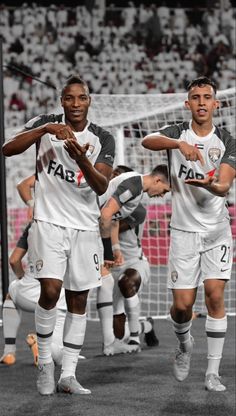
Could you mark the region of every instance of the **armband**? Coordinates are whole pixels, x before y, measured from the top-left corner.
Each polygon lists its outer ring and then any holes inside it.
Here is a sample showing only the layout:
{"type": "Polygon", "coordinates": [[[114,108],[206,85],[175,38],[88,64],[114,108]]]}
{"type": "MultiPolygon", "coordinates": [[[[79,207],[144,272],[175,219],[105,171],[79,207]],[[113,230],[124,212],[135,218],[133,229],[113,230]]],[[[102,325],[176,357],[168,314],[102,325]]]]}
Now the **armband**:
{"type": "Polygon", "coordinates": [[[34,206],[34,201],[35,200],[31,199],[27,201],[26,204],[27,206],[33,208],[34,206]]]}
{"type": "Polygon", "coordinates": [[[102,238],[102,241],[104,249],[104,260],[107,260],[114,261],[114,259],[112,249],[111,238],[102,238]]]}
{"type": "Polygon", "coordinates": [[[113,245],[112,246],[112,251],[119,250],[120,250],[120,244],[118,243],[113,245]]]}

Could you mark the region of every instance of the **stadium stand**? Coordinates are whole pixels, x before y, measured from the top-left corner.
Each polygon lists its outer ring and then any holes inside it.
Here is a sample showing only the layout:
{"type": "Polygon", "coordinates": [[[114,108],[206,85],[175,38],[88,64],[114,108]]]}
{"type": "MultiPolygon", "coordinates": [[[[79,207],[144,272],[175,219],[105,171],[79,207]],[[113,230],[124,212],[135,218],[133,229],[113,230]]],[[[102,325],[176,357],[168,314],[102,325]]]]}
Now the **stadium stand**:
{"type": "Polygon", "coordinates": [[[235,86],[235,10],[232,3],[228,0],[221,2],[213,0],[199,3],[197,8],[188,4],[182,0],[176,5],[171,1],[161,1],[156,4],[149,2],[127,2],[127,7],[121,6],[119,1],[106,1],[80,2],[81,6],[69,3],[58,5],[42,6],[43,2],[13,6],[9,1],[8,5],[0,4],[0,33],[3,38],[5,121],[7,127],[17,126],[40,112],[46,113],[55,107],[56,91],[32,79],[31,75],[57,87],[63,83],[68,74],[76,71],[82,74],[88,82],[92,93],[101,94],[131,94],[146,93],[150,94],[178,92],[184,91],[187,82],[199,75],[205,75],[214,78],[221,90],[235,86]]]}

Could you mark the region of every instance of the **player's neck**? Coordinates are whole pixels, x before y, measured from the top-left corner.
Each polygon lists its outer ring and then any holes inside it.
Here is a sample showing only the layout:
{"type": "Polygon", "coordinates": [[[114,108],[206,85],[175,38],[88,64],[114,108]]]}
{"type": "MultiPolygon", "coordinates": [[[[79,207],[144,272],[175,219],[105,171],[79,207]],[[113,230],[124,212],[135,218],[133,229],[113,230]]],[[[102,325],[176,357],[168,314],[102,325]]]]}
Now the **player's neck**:
{"type": "Polygon", "coordinates": [[[76,132],[83,131],[86,126],[88,121],[86,120],[88,119],[80,121],[77,123],[73,123],[73,124],[69,121],[66,119],[65,122],[70,126],[72,130],[76,132]]]}
{"type": "Polygon", "coordinates": [[[194,133],[200,137],[204,137],[208,135],[212,130],[213,129],[213,125],[212,120],[210,120],[206,122],[199,123],[194,120],[192,120],[192,122],[191,126],[194,133]]]}

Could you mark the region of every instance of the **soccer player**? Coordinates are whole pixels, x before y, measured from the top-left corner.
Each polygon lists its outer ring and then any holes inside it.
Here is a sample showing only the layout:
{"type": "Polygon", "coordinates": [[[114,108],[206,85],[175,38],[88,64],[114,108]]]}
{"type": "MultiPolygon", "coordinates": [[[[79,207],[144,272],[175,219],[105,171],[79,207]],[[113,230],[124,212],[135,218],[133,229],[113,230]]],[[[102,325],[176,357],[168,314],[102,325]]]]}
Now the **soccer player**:
{"type": "MultiPolygon", "coordinates": [[[[111,269],[114,280],[113,303],[113,317],[114,333],[117,338],[121,339],[127,336],[124,325],[127,315],[129,330],[129,344],[140,346],[140,334],[144,333],[145,340],[148,346],[157,346],[159,343],[155,333],[153,319],[149,317],[139,320],[140,306],[139,294],[144,284],[148,283],[150,276],[150,267],[147,259],[144,255],[141,244],[144,224],[146,216],[146,208],[140,203],[130,216],[118,222],[118,227],[114,228],[119,230],[119,233],[115,232],[112,236],[112,247],[113,251],[120,251],[124,259],[123,265],[115,267],[111,269]]],[[[132,169],[124,165],[118,165],[113,171],[111,178],[115,177],[124,172],[132,171],[132,169]]]]}
{"type": "Polygon", "coordinates": [[[144,333],[145,340],[148,346],[157,346],[159,342],[155,334],[153,319],[150,317],[141,320],[139,319],[140,311],[140,301],[139,294],[143,286],[148,283],[150,276],[150,267],[147,259],[144,255],[141,244],[141,241],[146,214],[146,208],[140,203],[130,216],[120,221],[119,222],[119,238],[112,238],[112,248],[116,256],[122,255],[124,259],[123,265],[115,266],[111,269],[114,280],[113,303],[113,318],[114,332],[117,338],[121,339],[125,336],[124,323],[127,315],[129,331],[129,338],[128,345],[137,345],[137,351],[141,351],[140,342],[140,334],[144,333]]]}
{"type": "MultiPolygon", "coordinates": [[[[113,253],[111,240],[112,224],[114,220],[120,220],[125,218],[132,214],[139,204],[142,199],[144,193],[147,193],[149,197],[162,196],[170,189],[168,178],[167,165],[159,165],[154,168],[150,174],[142,175],[136,172],[127,172],[113,178],[110,182],[107,191],[99,199],[101,208],[100,229],[104,247],[104,266],[107,271],[106,275],[102,279],[102,285],[98,290],[97,308],[102,326],[104,349],[104,355],[113,355],[112,343],[114,339],[113,324],[113,308],[112,304],[114,280],[109,270],[113,265],[122,266],[123,259],[114,247],[114,257],[113,253]]],[[[131,345],[133,352],[139,348],[139,345],[131,345]]]]}
{"type": "Polygon", "coordinates": [[[36,144],[37,155],[34,218],[30,231],[32,235],[35,276],[40,280],[41,292],[35,315],[39,354],[37,389],[41,395],[52,395],[55,390],[54,367],[50,348],[56,315],[56,303],[59,297],[62,285],[64,285],[67,305],[67,313],[64,328],[63,343],[64,347],[61,374],[57,386],[59,392],[78,394],[91,394],[90,390],[83,388],[76,379],[75,374],[79,355],[84,340],[86,324],[86,306],[89,289],[101,286],[100,263],[100,249],[99,218],[100,212],[97,202],[97,197],[106,191],[112,170],[115,147],[114,139],[112,135],[86,119],[91,100],[86,82],[76,75],[72,75],[63,86],[61,96],[62,114],[41,115],[26,123],[24,131],[18,134],[3,145],[3,152],[5,156],[20,154],[32,145],[36,144]]]}
{"type": "MultiPolygon", "coordinates": [[[[17,278],[10,283],[9,288],[9,292],[3,304],[3,330],[5,342],[3,355],[0,359],[1,364],[12,365],[16,362],[16,338],[20,326],[22,311],[30,312],[34,312],[40,295],[40,285],[32,273],[32,259],[30,246],[28,247],[28,234],[31,224],[29,223],[26,227],[16,245],[9,259],[11,267],[17,278]],[[26,269],[23,269],[22,260],[28,250],[28,257],[26,269]]],[[[63,334],[63,330],[66,312],[66,305],[64,291],[62,289],[57,305],[57,315],[55,328],[53,334],[51,347],[53,360],[57,365],[61,364],[63,346],[62,342],[63,334]]],[[[34,359],[34,364],[38,366],[38,354],[37,339],[35,334],[28,334],[26,340],[32,351],[34,359]]]]}
{"type": "Polygon", "coordinates": [[[147,136],[143,139],[142,144],[145,148],[157,151],[167,149],[169,158],[169,166],[171,174],[172,202],[171,235],[168,284],[173,294],[173,303],[170,311],[174,330],[179,342],[174,363],[174,374],[177,380],[182,381],[188,376],[190,368],[190,360],[193,347],[193,338],[190,333],[192,318],[192,310],[199,285],[203,280],[205,292],[205,300],[208,313],[205,326],[208,346],[208,365],[205,377],[205,388],[209,391],[225,391],[226,389],[219,376],[219,369],[227,326],[227,318],[224,305],[224,288],[231,275],[232,257],[232,238],[226,201],[226,197],[235,177],[235,166],[236,154],[235,141],[227,131],[214,125],[213,120],[214,111],[219,105],[216,95],[216,85],[206,77],[201,77],[192,81],[188,87],[188,95],[185,105],[191,112],[192,116],[191,121],[162,128],[158,132],[147,136]]]}

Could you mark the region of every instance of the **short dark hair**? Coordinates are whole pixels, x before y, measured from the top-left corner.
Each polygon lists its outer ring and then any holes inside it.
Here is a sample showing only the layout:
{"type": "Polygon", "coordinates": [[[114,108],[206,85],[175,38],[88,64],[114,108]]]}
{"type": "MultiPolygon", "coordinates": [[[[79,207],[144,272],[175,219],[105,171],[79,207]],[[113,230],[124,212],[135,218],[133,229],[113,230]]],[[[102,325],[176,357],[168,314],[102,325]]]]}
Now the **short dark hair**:
{"type": "Polygon", "coordinates": [[[191,88],[196,86],[201,87],[206,85],[210,85],[213,89],[216,95],[217,89],[215,82],[204,76],[201,76],[191,81],[187,86],[187,91],[189,92],[191,88]]]}
{"type": "Polygon", "coordinates": [[[63,95],[66,88],[68,86],[72,84],[78,84],[83,85],[87,90],[89,95],[89,89],[87,84],[86,81],[83,80],[79,74],[73,74],[75,75],[71,75],[66,81],[63,87],[62,88],[61,95],[63,95]]]}
{"type": "Polygon", "coordinates": [[[151,176],[156,176],[161,175],[165,177],[166,181],[170,181],[169,180],[168,168],[166,164],[160,164],[158,165],[152,169],[151,174],[150,172],[151,176]]]}
{"type": "Polygon", "coordinates": [[[125,165],[117,165],[115,169],[114,167],[114,171],[116,169],[118,169],[122,171],[122,173],[129,172],[133,171],[133,169],[125,165]]]}

